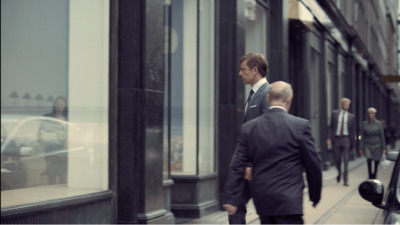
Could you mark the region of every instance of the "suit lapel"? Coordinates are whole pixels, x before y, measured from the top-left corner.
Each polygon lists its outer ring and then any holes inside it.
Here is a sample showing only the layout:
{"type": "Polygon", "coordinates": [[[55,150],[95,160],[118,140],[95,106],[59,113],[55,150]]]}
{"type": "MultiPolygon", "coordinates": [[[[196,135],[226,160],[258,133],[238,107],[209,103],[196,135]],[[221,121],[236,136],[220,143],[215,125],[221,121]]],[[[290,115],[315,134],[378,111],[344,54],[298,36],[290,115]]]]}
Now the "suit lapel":
{"type": "Polygon", "coordinates": [[[249,103],[249,106],[253,105],[253,104],[255,100],[256,99],[260,96],[263,91],[263,90],[267,85],[267,83],[265,83],[257,90],[256,94],[255,92],[249,103]]]}
{"type": "MultiPolygon", "coordinates": [[[[256,91],[258,92],[255,92],[253,96],[248,103],[246,101],[244,108],[246,107],[246,103],[248,104],[247,113],[244,109],[243,112],[244,112],[243,115],[243,122],[245,122],[247,117],[247,114],[250,108],[250,106],[252,106],[256,100],[258,98],[259,98],[265,87],[266,88],[268,86],[268,82],[260,86],[260,88],[256,91]]],[[[257,107],[259,107],[258,104],[257,107]]]]}

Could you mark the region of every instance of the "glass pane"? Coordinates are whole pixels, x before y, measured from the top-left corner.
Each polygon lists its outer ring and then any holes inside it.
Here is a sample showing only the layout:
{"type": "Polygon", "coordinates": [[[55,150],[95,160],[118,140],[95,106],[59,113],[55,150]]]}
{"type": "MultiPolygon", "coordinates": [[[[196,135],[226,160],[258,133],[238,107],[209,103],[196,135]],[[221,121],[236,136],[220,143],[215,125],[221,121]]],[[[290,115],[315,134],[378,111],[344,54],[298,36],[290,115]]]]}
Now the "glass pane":
{"type": "Polygon", "coordinates": [[[197,102],[196,98],[197,88],[196,82],[197,68],[196,56],[197,48],[197,1],[192,1],[172,0],[171,43],[177,43],[176,47],[172,44],[171,49],[171,128],[171,173],[176,174],[196,174],[197,157],[196,153],[197,121],[197,102]]]}
{"type": "Polygon", "coordinates": [[[67,1],[31,0],[3,0],[1,4],[1,29],[2,33],[1,44],[1,97],[1,126],[2,130],[1,155],[1,208],[86,194],[108,189],[108,36],[109,6],[108,0],[67,1]]]}
{"type": "Polygon", "coordinates": [[[251,4],[247,4],[247,10],[248,14],[246,17],[246,48],[246,54],[251,52],[260,53],[266,56],[267,50],[266,46],[267,42],[267,12],[265,8],[264,8],[254,1],[254,6],[251,4]]]}
{"type": "Polygon", "coordinates": [[[199,52],[199,110],[199,174],[208,174],[214,171],[214,109],[214,76],[214,36],[214,1],[206,0],[200,0],[200,6],[199,11],[200,15],[199,52]]]}
{"type": "MultiPolygon", "coordinates": [[[[255,1],[249,1],[246,5],[246,35],[245,40],[246,38],[246,43],[245,48],[246,52],[245,54],[252,52],[256,53],[260,53],[267,57],[267,12],[265,8],[255,1]]],[[[247,99],[250,92],[251,86],[249,85],[245,85],[245,99],[247,99]]]]}

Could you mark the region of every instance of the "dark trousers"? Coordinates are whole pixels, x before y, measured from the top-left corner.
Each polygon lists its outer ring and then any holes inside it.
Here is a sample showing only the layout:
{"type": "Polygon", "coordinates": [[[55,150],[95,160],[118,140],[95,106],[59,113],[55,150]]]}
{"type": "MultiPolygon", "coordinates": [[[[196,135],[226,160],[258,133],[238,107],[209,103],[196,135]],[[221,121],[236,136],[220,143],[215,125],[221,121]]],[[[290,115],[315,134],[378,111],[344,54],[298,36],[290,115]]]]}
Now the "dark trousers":
{"type": "Polygon", "coordinates": [[[339,175],[341,175],[342,171],[341,172],[342,156],[343,158],[344,167],[343,174],[343,180],[346,185],[348,182],[348,166],[349,156],[350,142],[350,138],[347,136],[336,136],[333,143],[333,154],[335,162],[336,167],[338,171],[339,175]]]}
{"type": "Polygon", "coordinates": [[[230,215],[228,216],[229,224],[246,224],[246,216],[247,210],[246,205],[250,199],[251,198],[250,191],[249,183],[246,179],[244,186],[244,189],[241,203],[239,203],[237,207],[237,211],[235,215],[230,215]]]}
{"type": "Polygon", "coordinates": [[[376,179],[378,168],[380,161],[378,160],[367,159],[368,170],[369,178],[370,179],[376,179]],[[374,167],[372,170],[372,162],[374,162],[374,167]]]}
{"type": "Polygon", "coordinates": [[[302,216],[303,215],[293,215],[275,216],[265,216],[261,215],[259,216],[261,224],[304,224],[304,222],[302,216]]]}

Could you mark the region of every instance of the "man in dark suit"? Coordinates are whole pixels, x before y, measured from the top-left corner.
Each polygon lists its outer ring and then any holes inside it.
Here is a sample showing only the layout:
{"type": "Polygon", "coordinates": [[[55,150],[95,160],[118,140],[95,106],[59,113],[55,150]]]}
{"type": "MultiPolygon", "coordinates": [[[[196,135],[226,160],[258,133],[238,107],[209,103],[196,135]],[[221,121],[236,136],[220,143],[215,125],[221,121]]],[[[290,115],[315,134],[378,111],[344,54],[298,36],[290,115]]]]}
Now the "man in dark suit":
{"type": "Polygon", "coordinates": [[[257,117],[264,113],[268,109],[269,105],[266,98],[266,94],[268,93],[268,88],[269,84],[266,78],[268,69],[268,63],[262,54],[256,53],[250,53],[240,58],[240,69],[239,76],[241,77],[244,84],[249,84],[251,87],[250,93],[245,105],[243,116],[243,123],[244,123],[257,117]]]}
{"type": "MultiPolygon", "coordinates": [[[[269,84],[266,78],[267,74],[268,66],[268,62],[262,54],[256,53],[250,53],[240,58],[240,69],[239,76],[241,77],[244,84],[249,84],[251,88],[249,95],[244,107],[243,114],[243,124],[261,115],[268,110],[269,104],[267,101],[266,96],[268,92],[268,88],[269,84]]],[[[238,207],[237,213],[234,215],[229,215],[229,224],[245,224],[246,222],[245,218],[247,212],[246,205],[250,198],[250,192],[248,182],[251,178],[251,166],[249,163],[245,171],[245,176],[243,177],[246,181],[245,182],[245,187],[243,190],[242,200],[238,207]]]]}
{"type": "Polygon", "coordinates": [[[344,165],[343,176],[344,186],[348,186],[348,168],[349,152],[350,148],[354,153],[355,141],[355,119],[354,115],[348,112],[349,107],[351,102],[349,98],[341,98],[341,110],[333,110],[331,117],[331,121],[328,129],[327,136],[328,134],[327,145],[332,146],[334,159],[337,170],[338,170],[337,181],[339,183],[341,179],[341,168],[342,156],[344,165]]]}
{"type": "Polygon", "coordinates": [[[313,138],[309,121],[288,114],[293,96],[291,84],[280,81],[273,83],[269,86],[268,101],[270,105],[268,111],[259,117],[242,125],[241,133],[236,146],[236,152],[231,163],[231,168],[226,181],[226,188],[227,198],[223,206],[229,214],[234,215],[241,200],[241,194],[244,187],[243,178],[243,171],[249,161],[252,165],[252,179],[250,183],[252,196],[256,209],[262,224],[270,224],[274,223],[293,224],[305,223],[302,218],[303,212],[303,190],[304,186],[303,173],[305,171],[307,178],[309,196],[314,208],[320,200],[322,185],[322,179],[321,162],[315,149],[315,143],[313,138]]]}

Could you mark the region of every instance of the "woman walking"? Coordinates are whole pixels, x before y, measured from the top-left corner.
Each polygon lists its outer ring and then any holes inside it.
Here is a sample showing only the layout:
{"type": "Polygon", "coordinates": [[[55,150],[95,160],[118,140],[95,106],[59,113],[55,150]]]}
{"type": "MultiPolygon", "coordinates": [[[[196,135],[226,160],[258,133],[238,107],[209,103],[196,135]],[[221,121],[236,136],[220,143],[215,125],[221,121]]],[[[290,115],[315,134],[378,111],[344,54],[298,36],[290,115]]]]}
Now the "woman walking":
{"type": "Polygon", "coordinates": [[[382,155],[386,153],[385,144],[385,139],[383,127],[380,121],[375,118],[375,115],[377,111],[375,108],[371,107],[367,109],[368,113],[368,117],[370,118],[362,123],[361,132],[360,155],[363,156],[364,154],[367,160],[369,179],[376,179],[378,168],[379,163],[381,159],[382,155]],[[374,162],[374,168],[371,167],[374,162]]]}

